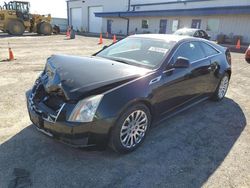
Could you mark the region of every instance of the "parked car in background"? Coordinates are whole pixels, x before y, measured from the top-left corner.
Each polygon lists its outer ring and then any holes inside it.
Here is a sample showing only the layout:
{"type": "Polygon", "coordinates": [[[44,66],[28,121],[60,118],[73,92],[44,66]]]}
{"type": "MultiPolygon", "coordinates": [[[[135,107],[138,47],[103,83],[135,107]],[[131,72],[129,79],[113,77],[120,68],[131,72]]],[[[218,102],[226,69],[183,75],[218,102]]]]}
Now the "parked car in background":
{"type": "Polygon", "coordinates": [[[31,120],[39,131],[77,147],[93,145],[108,145],[115,151],[122,153],[131,152],[141,145],[153,124],[204,100],[209,99],[219,101],[223,99],[228,87],[231,74],[231,63],[230,52],[225,48],[206,40],[185,36],[153,34],[130,36],[98,52],[90,57],[80,57],[64,55],[53,55],[48,59],[44,70],[36,81],[32,89],[26,93],[28,110],[31,120]]]}
{"type": "Polygon", "coordinates": [[[203,38],[209,40],[210,40],[211,37],[203,30],[199,29],[189,28],[184,28],[180,29],[174,32],[174,35],[179,35],[190,36],[199,38],[203,38]]]}
{"type": "Polygon", "coordinates": [[[250,44],[249,46],[245,53],[245,59],[249,64],[250,62],[250,44]]]}

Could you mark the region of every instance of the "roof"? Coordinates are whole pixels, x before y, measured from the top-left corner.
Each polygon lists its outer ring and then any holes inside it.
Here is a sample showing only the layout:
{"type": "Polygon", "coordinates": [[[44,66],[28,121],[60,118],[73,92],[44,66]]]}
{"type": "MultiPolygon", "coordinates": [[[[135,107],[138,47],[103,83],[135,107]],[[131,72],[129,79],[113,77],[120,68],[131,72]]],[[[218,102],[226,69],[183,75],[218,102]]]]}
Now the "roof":
{"type": "Polygon", "coordinates": [[[184,35],[193,36],[197,30],[198,31],[202,29],[190,28],[180,28],[182,29],[178,29],[178,30],[174,32],[174,34],[179,35],[184,35]]]}
{"type": "Polygon", "coordinates": [[[183,27],[185,28],[178,29],[178,31],[197,31],[202,29],[193,28],[189,28],[183,27]]]}
{"type": "Polygon", "coordinates": [[[213,0],[171,0],[169,1],[162,2],[146,3],[141,3],[131,4],[132,7],[139,6],[147,6],[158,5],[173,4],[184,4],[193,2],[197,3],[198,2],[211,1],[215,1],[213,0]]]}
{"type": "Polygon", "coordinates": [[[132,35],[128,37],[144,38],[154,39],[158,39],[166,41],[173,41],[177,42],[181,40],[190,38],[192,38],[188,36],[184,36],[169,34],[134,34],[136,35],[132,35]]]}
{"type": "Polygon", "coordinates": [[[203,8],[183,9],[179,9],[159,10],[141,11],[137,11],[117,12],[101,12],[95,13],[96,18],[97,17],[133,17],[152,16],[188,16],[207,15],[225,15],[244,14],[250,14],[250,6],[228,6],[224,7],[215,7],[203,8]]]}

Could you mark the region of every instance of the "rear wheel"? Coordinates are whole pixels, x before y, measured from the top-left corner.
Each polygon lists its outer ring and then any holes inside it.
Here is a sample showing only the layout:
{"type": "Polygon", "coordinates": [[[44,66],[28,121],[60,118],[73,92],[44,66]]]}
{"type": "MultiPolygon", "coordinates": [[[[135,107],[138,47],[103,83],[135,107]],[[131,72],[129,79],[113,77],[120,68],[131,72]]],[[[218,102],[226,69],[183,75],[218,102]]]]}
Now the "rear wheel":
{"type": "Polygon", "coordinates": [[[138,104],[136,105],[131,107],[126,110],[121,116],[118,120],[117,123],[111,133],[110,144],[111,148],[115,151],[121,153],[126,153],[134,151],[137,148],[141,145],[144,140],[151,123],[151,117],[149,109],[144,105],[142,104],[138,104]]]}
{"type": "Polygon", "coordinates": [[[214,94],[211,99],[215,101],[219,101],[223,99],[224,98],[228,88],[229,84],[229,76],[226,72],[221,79],[219,84],[214,94]]]}
{"type": "Polygon", "coordinates": [[[15,36],[23,35],[24,31],[25,31],[25,27],[24,27],[23,23],[22,23],[19,21],[13,20],[9,22],[8,27],[8,33],[12,35],[17,35],[15,36]]]}
{"type": "Polygon", "coordinates": [[[38,26],[38,30],[37,30],[39,34],[50,35],[51,35],[52,31],[52,27],[50,23],[44,22],[40,23],[38,26]]]}

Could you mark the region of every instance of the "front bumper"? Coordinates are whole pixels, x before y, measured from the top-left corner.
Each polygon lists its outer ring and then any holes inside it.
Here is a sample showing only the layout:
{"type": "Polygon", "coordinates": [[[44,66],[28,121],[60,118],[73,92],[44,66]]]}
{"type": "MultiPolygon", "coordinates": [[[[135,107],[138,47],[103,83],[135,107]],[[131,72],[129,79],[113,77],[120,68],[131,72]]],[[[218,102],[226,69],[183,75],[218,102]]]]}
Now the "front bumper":
{"type": "Polygon", "coordinates": [[[114,118],[94,120],[93,122],[86,123],[70,122],[66,121],[65,116],[67,112],[67,104],[62,106],[62,107],[58,113],[50,117],[56,117],[53,119],[49,118],[42,113],[49,113],[42,111],[40,107],[36,106],[36,110],[34,110],[34,104],[31,100],[32,90],[26,92],[27,106],[31,122],[37,127],[39,131],[49,136],[59,140],[65,143],[74,147],[85,147],[95,145],[103,145],[107,143],[108,139],[109,131],[114,122],[114,118]]]}

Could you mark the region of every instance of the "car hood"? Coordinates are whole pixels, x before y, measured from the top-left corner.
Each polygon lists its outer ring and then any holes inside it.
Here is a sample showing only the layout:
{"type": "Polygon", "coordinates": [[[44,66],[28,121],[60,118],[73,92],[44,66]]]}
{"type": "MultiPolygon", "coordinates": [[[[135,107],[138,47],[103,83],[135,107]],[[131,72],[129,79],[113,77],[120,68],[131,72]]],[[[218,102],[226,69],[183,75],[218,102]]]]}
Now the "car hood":
{"type": "Polygon", "coordinates": [[[54,55],[48,58],[45,69],[41,77],[42,82],[47,93],[55,94],[59,94],[65,97],[66,100],[78,100],[82,98],[90,95],[97,94],[104,92],[117,86],[139,77],[148,73],[151,70],[134,66],[103,58],[93,56],[91,57],[82,57],[62,55],[54,55]]]}

